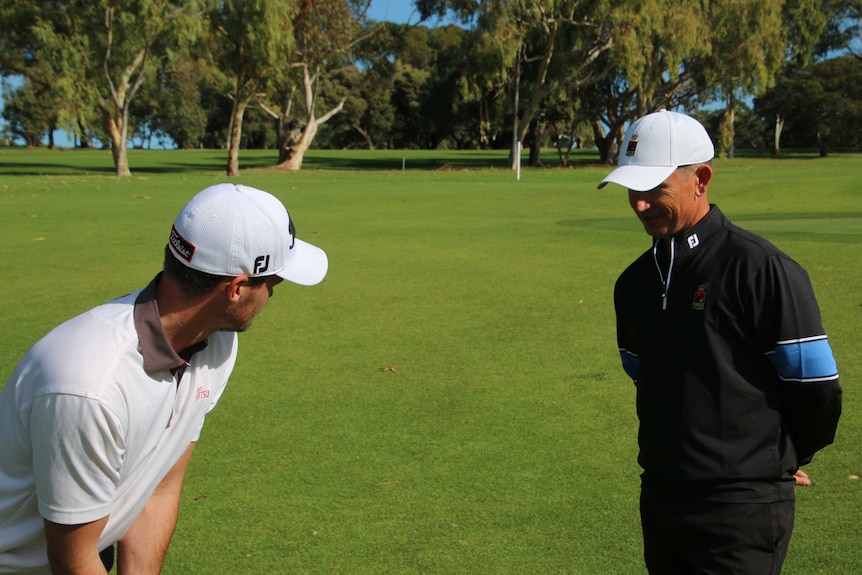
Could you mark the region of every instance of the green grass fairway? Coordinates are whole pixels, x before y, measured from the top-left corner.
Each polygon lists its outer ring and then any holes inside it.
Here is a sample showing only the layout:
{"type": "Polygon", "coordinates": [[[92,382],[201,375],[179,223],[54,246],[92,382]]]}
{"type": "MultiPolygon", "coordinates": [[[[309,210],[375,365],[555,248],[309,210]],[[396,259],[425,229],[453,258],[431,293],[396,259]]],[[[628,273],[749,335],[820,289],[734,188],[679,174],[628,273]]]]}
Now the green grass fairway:
{"type": "MultiPolygon", "coordinates": [[[[280,196],[295,219],[298,236],[324,248],[331,259],[326,282],[311,288],[282,284],[251,330],[242,336],[239,362],[224,398],[209,418],[187,476],[180,519],[163,571],[166,575],[261,574],[438,575],[643,574],[638,506],[639,475],[633,386],[619,366],[611,292],[617,275],[650,244],[618,187],[594,188],[608,169],[579,162],[578,168],[523,169],[521,182],[504,166],[505,152],[312,152],[300,174],[269,170],[273,152],[242,152],[239,182],[259,187],[280,196]]],[[[225,151],[130,152],[132,178],[115,179],[108,152],[0,150],[0,242],[6,274],[0,306],[0,383],[29,346],[56,324],[99,303],[144,285],[158,270],[171,223],[182,205],[202,187],[225,180],[225,151]]],[[[717,160],[710,196],[733,221],[767,237],[808,268],[846,389],[844,413],[836,442],[806,467],[815,485],[798,491],[797,524],[784,574],[857,574],[862,561],[862,405],[856,392],[862,375],[862,204],[862,154],[823,158],[717,160]]]]}

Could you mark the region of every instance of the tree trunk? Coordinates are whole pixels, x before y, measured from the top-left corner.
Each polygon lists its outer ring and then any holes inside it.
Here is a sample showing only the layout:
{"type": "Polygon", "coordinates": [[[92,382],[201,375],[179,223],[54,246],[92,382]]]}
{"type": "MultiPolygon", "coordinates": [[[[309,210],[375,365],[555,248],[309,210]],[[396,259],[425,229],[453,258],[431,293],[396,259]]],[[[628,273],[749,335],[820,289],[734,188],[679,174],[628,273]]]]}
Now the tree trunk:
{"type": "Polygon", "coordinates": [[[108,120],[108,129],[111,142],[111,148],[117,177],[126,177],[131,175],[128,163],[126,139],[125,136],[126,130],[124,129],[123,120],[110,116],[108,120]]]}
{"type": "Polygon", "coordinates": [[[242,126],[244,115],[247,105],[246,101],[236,98],[234,102],[231,118],[230,134],[228,145],[228,160],[226,174],[230,177],[238,176],[239,172],[238,161],[242,130],[242,126]]]}
{"type": "Polygon", "coordinates": [[[78,128],[80,135],[79,142],[77,147],[84,149],[88,149],[92,147],[88,136],[86,127],[83,123],[79,118],[77,122],[78,128]]]}
{"type": "Polygon", "coordinates": [[[735,100],[733,94],[728,94],[725,103],[725,107],[720,116],[718,129],[717,154],[719,158],[733,158],[735,153],[734,143],[735,135],[735,100]]]}
{"type": "Polygon", "coordinates": [[[783,129],[784,121],[780,113],[777,113],[774,131],[773,147],[772,151],[773,155],[780,155],[781,151],[780,146],[780,136],[783,129]]]}
{"type": "Polygon", "coordinates": [[[283,170],[295,172],[300,170],[304,159],[304,155],[308,149],[318,129],[318,121],[312,120],[302,131],[300,138],[296,141],[292,142],[286,142],[280,152],[279,162],[276,167],[283,170]]]}
{"type": "Polygon", "coordinates": [[[353,127],[365,140],[369,150],[375,150],[374,144],[370,136],[367,131],[363,129],[360,125],[356,124],[352,124],[353,127]]]}
{"type": "Polygon", "coordinates": [[[615,144],[617,141],[621,143],[624,137],[623,124],[622,122],[617,121],[605,135],[603,125],[597,120],[592,123],[595,144],[600,153],[600,163],[605,164],[615,164],[618,160],[618,148],[615,144]]]}
{"type": "Polygon", "coordinates": [[[334,107],[318,119],[311,113],[308,123],[304,126],[299,126],[295,120],[288,123],[288,128],[284,128],[280,137],[279,158],[276,167],[287,171],[300,171],[304,155],[309,148],[320,126],[327,121],[334,115],[342,110],[347,98],[345,97],[334,107]]]}
{"type": "Polygon", "coordinates": [[[541,149],[541,141],[544,130],[544,126],[534,119],[530,125],[529,137],[530,145],[530,150],[528,164],[533,167],[541,167],[542,165],[540,157],[541,149]]]}
{"type": "Polygon", "coordinates": [[[342,110],[348,96],[343,97],[339,103],[319,118],[316,118],[314,111],[315,105],[315,95],[314,88],[318,78],[318,73],[310,74],[307,66],[303,66],[303,77],[305,104],[308,118],[306,123],[303,127],[297,120],[287,121],[290,106],[282,113],[279,121],[282,127],[279,132],[279,159],[276,167],[288,171],[300,171],[304,156],[310,146],[320,126],[342,110]]]}
{"type": "Polygon", "coordinates": [[[521,132],[519,135],[519,141],[523,141],[542,100],[546,90],[548,71],[555,52],[555,43],[560,27],[560,23],[555,20],[551,22],[551,29],[545,44],[545,51],[542,58],[538,75],[538,79],[534,87],[532,95],[523,116],[521,120],[521,132]]]}
{"type": "Polygon", "coordinates": [[[729,133],[729,142],[727,154],[729,159],[733,159],[735,156],[735,105],[730,107],[729,114],[729,121],[728,125],[729,133]]]}

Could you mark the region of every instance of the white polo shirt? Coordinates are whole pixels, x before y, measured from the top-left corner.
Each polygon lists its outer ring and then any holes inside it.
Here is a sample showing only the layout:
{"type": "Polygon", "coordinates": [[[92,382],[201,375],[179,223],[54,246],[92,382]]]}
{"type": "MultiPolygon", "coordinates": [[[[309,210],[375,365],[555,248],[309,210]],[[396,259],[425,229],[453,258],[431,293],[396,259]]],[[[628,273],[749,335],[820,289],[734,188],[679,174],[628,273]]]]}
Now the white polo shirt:
{"type": "Polygon", "coordinates": [[[161,326],[154,294],[159,275],[146,288],[93,309],[58,326],[38,342],[24,355],[0,394],[0,573],[49,573],[43,519],[62,524],[81,524],[111,515],[99,541],[99,550],[119,540],[140,512],[153,491],[193,441],[198,439],[206,414],[216,405],[226,385],[237,355],[237,334],[217,331],[200,349],[189,350],[188,365],[170,346],[161,326]],[[178,382],[172,371],[186,366],[178,382]]]}

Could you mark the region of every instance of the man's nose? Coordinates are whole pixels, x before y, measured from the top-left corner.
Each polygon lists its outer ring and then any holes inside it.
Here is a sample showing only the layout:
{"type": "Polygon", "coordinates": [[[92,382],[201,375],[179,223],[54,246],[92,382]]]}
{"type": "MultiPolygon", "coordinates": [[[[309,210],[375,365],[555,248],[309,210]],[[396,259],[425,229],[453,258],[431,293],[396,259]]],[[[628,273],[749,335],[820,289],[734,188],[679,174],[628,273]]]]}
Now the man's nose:
{"type": "Polygon", "coordinates": [[[632,207],[636,212],[641,213],[649,209],[650,203],[646,197],[643,197],[643,194],[636,195],[632,195],[630,198],[630,202],[632,207]]]}

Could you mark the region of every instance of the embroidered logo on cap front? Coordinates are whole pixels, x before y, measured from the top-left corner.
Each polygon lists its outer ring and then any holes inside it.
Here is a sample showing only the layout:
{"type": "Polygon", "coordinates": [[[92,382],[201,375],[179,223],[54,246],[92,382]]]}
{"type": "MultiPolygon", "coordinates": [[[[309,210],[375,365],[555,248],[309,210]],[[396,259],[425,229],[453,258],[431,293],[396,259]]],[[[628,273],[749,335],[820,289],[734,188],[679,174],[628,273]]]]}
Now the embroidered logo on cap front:
{"type": "Polygon", "coordinates": [[[626,152],[626,156],[631,157],[635,155],[638,143],[638,134],[633,134],[628,144],[626,152]]]}
{"type": "Polygon", "coordinates": [[[189,242],[179,234],[175,227],[172,227],[170,238],[170,245],[179,256],[190,263],[194,256],[195,246],[189,242]]]}
{"type": "Polygon", "coordinates": [[[697,290],[694,295],[692,309],[697,310],[703,310],[705,306],[705,302],[707,293],[707,288],[705,284],[703,284],[698,286],[697,290]]]}
{"type": "Polygon", "coordinates": [[[291,251],[294,247],[296,236],[296,234],[294,225],[293,221],[290,217],[289,220],[289,228],[288,230],[291,237],[291,242],[289,248],[291,251]]]}

